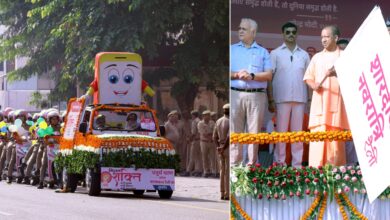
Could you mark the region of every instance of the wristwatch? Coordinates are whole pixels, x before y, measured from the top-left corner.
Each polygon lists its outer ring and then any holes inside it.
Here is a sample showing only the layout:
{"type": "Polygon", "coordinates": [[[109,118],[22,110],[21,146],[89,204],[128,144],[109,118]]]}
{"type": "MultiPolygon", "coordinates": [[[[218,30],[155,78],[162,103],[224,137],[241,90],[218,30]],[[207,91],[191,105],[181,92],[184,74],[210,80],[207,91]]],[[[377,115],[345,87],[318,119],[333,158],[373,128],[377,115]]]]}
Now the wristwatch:
{"type": "Polygon", "coordinates": [[[255,76],[255,74],[254,73],[250,73],[251,79],[252,80],[254,80],[255,76]]]}

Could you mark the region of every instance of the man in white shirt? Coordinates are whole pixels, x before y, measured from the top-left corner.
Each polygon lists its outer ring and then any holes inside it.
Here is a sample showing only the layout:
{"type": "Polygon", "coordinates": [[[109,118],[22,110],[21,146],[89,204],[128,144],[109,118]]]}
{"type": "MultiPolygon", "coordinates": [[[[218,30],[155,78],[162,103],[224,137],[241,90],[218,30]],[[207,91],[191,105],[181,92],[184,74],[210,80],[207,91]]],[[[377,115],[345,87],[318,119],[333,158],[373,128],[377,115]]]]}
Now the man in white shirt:
{"type": "MultiPolygon", "coordinates": [[[[289,130],[294,131],[301,131],[302,127],[305,107],[307,100],[307,86],[302,80],[307,67],[310,61],[308,53],[297,45],[296,41],[298,29],[296,25],[290,22],[288,22],[282,26],[282,31],[284,42],[281,46],[273,50],[270,54],[273,72],[272,88],[270,88],[273,99],[269,99],[270,108],[276,107],[276,125],[277,132],[285,132],[289,130]]],[[[303,151],[303,143],[295,143],[291,145],[292,157],[292,166],[297,167],[301,167],[303,151]]],[[[285,164],[286,154],[286,143],[277,143],[274,153],[274,161],[278,163],[285,164]]]]}
{"type": "Polygon", "coordinates": [[[139,127],[141,127],[139,122],[138,121],[138,117],[136,113],[130,113],[127,117],[126,122],[127,120],[126,129],[133,131],[139,129],[141,128],[139,127]]]}

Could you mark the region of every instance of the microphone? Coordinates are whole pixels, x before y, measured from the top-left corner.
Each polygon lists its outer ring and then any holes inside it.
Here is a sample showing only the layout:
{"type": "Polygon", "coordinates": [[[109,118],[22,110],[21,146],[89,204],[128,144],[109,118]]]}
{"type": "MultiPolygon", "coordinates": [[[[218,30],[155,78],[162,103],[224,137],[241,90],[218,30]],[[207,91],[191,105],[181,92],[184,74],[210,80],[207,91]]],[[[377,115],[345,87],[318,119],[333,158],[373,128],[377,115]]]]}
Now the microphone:
{"type": "Polygon", "coordinates": [[[292,63],[293,60],[293,56],[291,54],[290,59],[292,63]]]}

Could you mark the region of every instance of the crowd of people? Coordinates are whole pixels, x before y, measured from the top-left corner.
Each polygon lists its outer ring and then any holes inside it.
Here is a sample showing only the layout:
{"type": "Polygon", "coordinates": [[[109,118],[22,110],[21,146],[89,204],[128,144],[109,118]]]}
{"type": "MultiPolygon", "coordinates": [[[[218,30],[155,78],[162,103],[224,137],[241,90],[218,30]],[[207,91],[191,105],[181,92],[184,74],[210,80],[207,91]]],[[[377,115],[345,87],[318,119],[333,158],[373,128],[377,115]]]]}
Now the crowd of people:
{"type": "MultiPolygon", "coordinates": [[[[50,127],[50,136],[61,136],[61,131],[63,118],[57,109],[46,109],[32,115],[23,109],[19,109],[15,110],[9,107],[0,112],[1,135],[0,150],[0,181],[5,180],[10,185],[15,179],[17,183],[36,185],[38,184],[38,189],[44,188],[44,181],[47,173],[51,176],[49,173],[53,169],[48,167],[48,162],[47,149],[49,145],[56,143],[55,139],[44,138],[38,131],[40,129],[46,129],[50,127]],[[21,157],[17,155],[20,153],[24,155],[21,157]],[[17,175],[13,174],[16,169],[17,175]],[[43,123],[39,127],[38,123],[43,123]]],[[[54,188],[58,178],[55,174],[53,179],[49,179],[48,184],[50,188],[54,188]]]]}
{"type": "MultiPolygon", "coordinates": [[[[238,31],[239,42],[231,45],[231,60],[230,85],[232,112],[231,117],[232,127],[231,131],[237,133],[260,133],[266,109],[275,115],[276,132],[303,131],[304,115],[309,114],[308,129],[313,132],[334,130],[341,131],[348,130],[349,126],[342,95],[340,91],[334,64],[349,42],[345,39],[341,39],[340,30],[336,25],[323,26],[321,33],[321,42],[323,50],[311,57],[308,53],[297,44],[298,26],[290,21],[281,26],[281,32],[283,40],[282,45],[274,49],[269,53],[267,49],[256,43],[255,39],[258,28],[257,22],[248,18],[242,18],[238,31]]],[[[346,154],[352,156],[355,164],[357,160],[353,142],[347,142],[347,149],[344,142],[336,141],[326,141],[324,142],[311,142],[309,148],[308,165],[315,166],[329,164],[341,166],[348,163],[346,154]]],[[[233,166],[244,163],[244,156],[248,158],[247,164],[253,164],[258,163],[258,145],[250,143],[247,147],[247,155],[243,155],[243,144],[232,144],[230,161],[233,166]]],[[[303,163],[303,143],[292,143],[291,148],[291,165],[295,167],[301,167],[303,163]]],[[[279,164],[286,165],[286,143],[277,143],[273,155],[273,161],[279,164]]],[[[385,24],[390,28],[390,20],[385,24]]]]}
{"type": "Polygon", "coordinates": [[[165,136],[173,145],[180,158],[180,169],[181,171],[179,175],[184,176],[188,176],[203,177],[207,178],[212,177],[221,179],[221,200],[229,200],[229,146],[229,113],[230,105],[226,103],[223,107],[224,115],[218,119],[216,113],[206,110],[201,113],[197,110],[191,111],[191,120],[186,120],[182,118],[178,111],[174,110],[168,114],[168,120],[164,125],[166,134],[165,136]]]}

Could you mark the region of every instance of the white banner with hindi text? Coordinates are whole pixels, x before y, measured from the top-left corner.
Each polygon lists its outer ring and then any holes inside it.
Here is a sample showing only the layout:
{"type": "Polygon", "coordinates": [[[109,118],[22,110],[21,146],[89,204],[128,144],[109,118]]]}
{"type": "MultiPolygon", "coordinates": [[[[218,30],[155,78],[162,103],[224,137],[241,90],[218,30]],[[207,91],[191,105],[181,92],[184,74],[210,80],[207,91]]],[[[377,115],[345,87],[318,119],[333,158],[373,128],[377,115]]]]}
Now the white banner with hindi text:
{"type": "Polygon", "coordinates": [[[387,82],[390,82],[390,40],[390,36],[387,30],[381,11],[379,7],[375,7],[362,24],[352,39],[344,52],[337,61],[335,66],[351,129],[357,154],[369,200],[372,203],[390,184],[390,114],[390,94],[387,82]]]}

